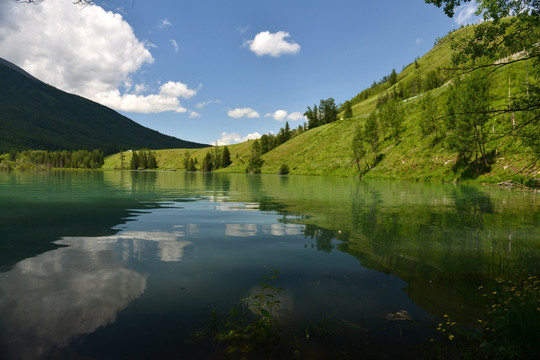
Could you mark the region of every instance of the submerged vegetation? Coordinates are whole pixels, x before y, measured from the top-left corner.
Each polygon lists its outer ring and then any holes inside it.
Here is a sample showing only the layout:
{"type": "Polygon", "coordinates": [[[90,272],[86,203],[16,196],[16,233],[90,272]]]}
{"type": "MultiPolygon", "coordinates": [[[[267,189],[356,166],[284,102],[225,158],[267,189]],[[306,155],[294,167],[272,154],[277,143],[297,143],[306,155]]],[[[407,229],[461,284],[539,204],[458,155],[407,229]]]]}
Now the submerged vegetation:
{"type": "Polygon", "coordinates": [[[478,288],[485,300],[484,317],[476,320],[474,325],[457,323],[446,313],[436,328],[442,336],[436,345],[437,349],[447,357],[457,357],[467,359],[536,359],[540,353],[540,344],[538,343],[540,331],[540,279],[535,275],[517,276],[507,279],[498,278],[478,288]]]}
{"type": "Polygon", "coordinates": [[[275,270],[272,276],[264,276],[264,281],[258,284],[258,292],[241,300],[239,304],[229,310],[225,323],[220,322],[216,310],[212,310],[210,328],[193,334],[199,341],[209,337],[216,350],[229,356],[252,354],[271,350],[280,340],[279,324],[276,318],[276,312],[280,309],[281,302],[276,297],[282,289],[268,283],[277,279],[279,271],[275,270]]]}
{"type": "MultiPolygon", "coordinates": [[[[416,353],[424,358],[449,359],[459,358],[466,359],[535,359],[540,352],[538,337],[540,333],[540,279],[534,275],[521,276],[517,274],[506,280],[498,278],[477,287],[484,301],[484,317],[466,322],[454,321],[450,315],[444,313],[441,318],[428,323],[417,322],[412,319],[405,310],[385,315],[389,327],[398,326],[400,333],[410,327],[423,327],[427,329],[435,329],[440,335],[436,338],[425,338],[423,345],[417,346],[416,353]]],[[[215,351],[229,358],[258,358],[263,355],[268,359],[285,354],[293,358],[300,358],[303,350],[302,343],[310,343],[313,338],[331,338],[347,332],[358,331],[365,333],[370,331],[348,321],[339,322],[334,317],[336,311],[315,323],[309,322],[296,326],[296,330],[288,329],[281,329],[277,314],[282,302],[277,297],[283,289],[269,284],[279,278],[277,269],[272,276],[265,276],[264,281],[258,284],[258,292],[241,300],[239,304],[230,308],[227,315],[222,318],[214,308],[210,313],[210,321],[208,327],[191,334],[197,342],[211,343],[215,351]],[[302,335],[298,334],[300,328],[302,335]]],[[[341,355],[355,356],[354,350],[342,348],[341,355]]]]}

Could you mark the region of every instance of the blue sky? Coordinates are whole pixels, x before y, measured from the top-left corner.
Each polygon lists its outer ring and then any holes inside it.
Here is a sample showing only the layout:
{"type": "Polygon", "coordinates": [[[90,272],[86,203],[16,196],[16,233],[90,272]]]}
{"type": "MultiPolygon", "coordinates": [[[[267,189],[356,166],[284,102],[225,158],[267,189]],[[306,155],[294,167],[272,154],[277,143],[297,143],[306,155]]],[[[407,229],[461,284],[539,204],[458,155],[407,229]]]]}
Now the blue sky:
{"type": "Polygon", "coordinates": [[[18,4],[8,0],[0,0],[0,56],[22,67],[33,75],[61,89],[84,96],[113,108],[144,126],[187,140],[208,143],[230,144],[279,130],[287,120],[292,128],[304,122],[301,114],[310,106],[330,97],[342,103],[395,69],[399,70],[430,50],[436,38],[444,36],[455,27],[473,21],[474,2],[462,7],[454,19],[448,19],[442,10],[421,0],[286,0],[199,0],[195,1],[163,0],[158,1],[136,0],[132,8],[132,0],[96,0],[94,5],[81,8],[71,4],[71,0],[44,0],[40,5],[18,4]]]}

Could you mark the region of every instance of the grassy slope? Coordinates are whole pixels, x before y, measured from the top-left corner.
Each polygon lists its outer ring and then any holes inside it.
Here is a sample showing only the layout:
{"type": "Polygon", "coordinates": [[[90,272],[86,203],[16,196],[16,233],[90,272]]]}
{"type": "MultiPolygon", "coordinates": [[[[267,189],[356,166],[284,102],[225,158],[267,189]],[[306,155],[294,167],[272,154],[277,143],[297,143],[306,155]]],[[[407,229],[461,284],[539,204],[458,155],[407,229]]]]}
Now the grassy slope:
{"type": "MultiPolygon", "coordinates": [[[[261,172],[276,174],[281,164],[288,164],[292,174],[347,176],[356,176],[358,172],[352,160],[351,143],[355,127],[362,124],[371,111],[375,110],[377,96],[373,96],[353,106],[354,119],[342,120],[310,130],[269,152],[263,156],[264,164],[261,172]]],[[[422,95],[404,101],[406,116],[403,122],[405,129],[400,142],[388,141],[383,142],[380,147],[384,159],[366,175],[379,177],[453,181],[459,178],[452,168],[457,156],[446,149],[443,142],[436,143],[431,137],[423,138],[420,134],[418,124],[420,113],[418,105],[422,95]]],[[[476,181],[495,182],[511,179],[519,179],[520,175],[516,175],[530,160],[514,141],[507,141],[500,142],[494,141],[487,146],[500,152],[496,162],[492,167],[491,173],[480,176],[476,181]]],[[[449,67],[451,53],[449,37],[446,37],[437,43],[433,49],[418,60],[419,69],[412,63],[399,74],[397,86],[404,86],[416,76],[425,76],[429,71],[449,67]]],[[[513,93],[519,90],[519,84],[525,83],[527,63],[518,63],[496,73],[492,94],[497,104],[504,104],[508,93],[509,78],[513,93]]],[[[229,168],[218,170],[222,172],[244,172],[249,154],[250,142],[229,146],[233,163],[229,168]]],[[[157,151],[159,168],[165,170],[183,169],[184,149],[157,151]]],[[[446,101],[448,82],[442,86],[430,91],[441,109],[446,101]]],[[[105,168],[119,167],[119,157],[117,155],[106,159],[105,168]]],[[[209,148],[189,151],[200,163],[209,148]]],[[[460,35],[472,31],[471,27],[460,30],[453,35],[460,35]]],[[[527,176],[536,176],[538,169],[532,169],[527,176]]],[[[496,130],[500,123],[494,122],[488,126],[496,130]]]]}

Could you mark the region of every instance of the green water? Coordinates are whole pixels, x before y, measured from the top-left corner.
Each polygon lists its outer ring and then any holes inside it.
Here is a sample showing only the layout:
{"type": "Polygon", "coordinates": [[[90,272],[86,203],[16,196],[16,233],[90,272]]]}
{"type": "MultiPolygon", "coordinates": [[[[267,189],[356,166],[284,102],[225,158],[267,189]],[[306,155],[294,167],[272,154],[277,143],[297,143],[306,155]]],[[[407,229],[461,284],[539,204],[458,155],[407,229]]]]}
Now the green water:
{"type": "Polygon", "coordinates": [[[209,341],[193,341],[192,334],[209,328],[213,311],[222,319],[241,299],[257,293],[260,280],[277,268],[280,277],[275,284],[284,290],[278,296],[282,304],[277,315],[282,337],[279,344],[268,352],[277,358],[292,358],[295,351],[304,358],[393,358],[404,355],[423,356],[431,338],[438,337],[433,325],[446,313],[459,322],[473,323],[482,311],[483,300],[476,287],[488,280],[515,273],[540,274],[540,206],[538,194],[475,186],[317,177],[295,177],[145,172],[67,172],[0,173],[0,359],[27,359],[222,358],[224,353],[209,341]],[[389,321],[384,315],[406,309],[412,321],[389,321]]]}

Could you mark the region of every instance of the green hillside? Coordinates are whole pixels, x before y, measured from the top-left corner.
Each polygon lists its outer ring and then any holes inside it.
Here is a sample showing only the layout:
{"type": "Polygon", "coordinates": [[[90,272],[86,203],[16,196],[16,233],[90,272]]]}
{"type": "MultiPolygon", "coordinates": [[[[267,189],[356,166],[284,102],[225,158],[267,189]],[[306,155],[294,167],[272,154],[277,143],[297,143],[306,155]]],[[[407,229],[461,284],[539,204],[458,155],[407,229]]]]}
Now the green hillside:
{"type": "Polygon", "coordinates": [[[64,92],[37,80],[7,61],[0,59],[0,152],[17,151],[32,149],[49,150],[59,150],[100,149],[109,153],[124,149],[152,148],[156,149],[181,147],[188,148],[197,148],[205,145],[182,140],[144,127],[108,108],[81,97],[64,92]]]}
{"type": "MultiPolygon", "coordinates": [[[[517,133],[512,133],[511,116],[518,125],[526,121],[523,113],[512,114],[503,112],[498,116],[488,116],[482,126],[486,136],[484,146],[489,163],[481,169],[473,166],[474,153],[470,153],[468,166],[463,165],[463,152],[451,144],[452,131],[456,132],[446,112],[451,97],[466,91],[454,85],[453,72],[443,70],[451,67],[452,50],[450,45],[453,37],[471,36],[475,27],[469,25],[437,41],[433,49],[407,66],[395,77],[390,76],[366,89],[351,99],[353,118],[340,120],[306,131],[263,155],[262,173],[277,174],[281,165],[286,164],[292,174],[348,176],[365,176],[422,180],[457,181],[471,180],[491,183],[511,180],[521,182],[530,181],[538,176],[537,154],[530,143],[524,143],[517,133]],[[401,122],[399,136],[390,136],[388,129],[381,132],[378,141],[377,162],[373,161],[369,168],[363,164],[360,172],[354,159],[352,145],[356,129],[363,128],[371,113],[376,114],[381,127],[384,104],[393,98],[400,109],[401,122]],[[422,109],[426,102],[435,108],[432,121],[437,123],[432,133],[426,133],[426,110],[422,109]]],[[[537,81],[532,74],[534,59],[509,64],[493,73],[479,73],[482,69],[463,75],[463,83],[472,82],[472,78],[489,79],[489,89],[486,93],[491,108],[504,108],[509,101],[509,94],[516,94],[524,91],[524,85],[537,81]]],[[[233,161],[232,165],[217,172],[244,172],[250,155],[251,142],[230,146],[233,161]]],[[[158,165],[160,169],[173,170],[183,170],[184,149],[159,151],[158,165]]],[[[118,155],[106,159],[106,168],[118,168],[118,155]]],[[[200,165],[204,156],[210,149],[200,149],[193,153],[200,165]]],[[[473,92],[470,97],[473,105],[476,97],[481,95],[473,92]]]]}

